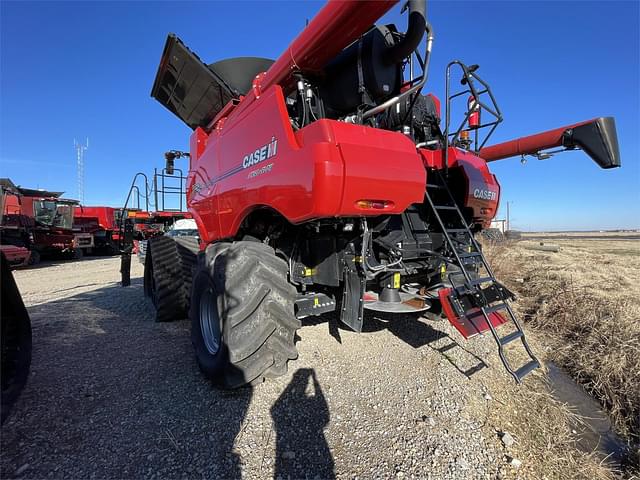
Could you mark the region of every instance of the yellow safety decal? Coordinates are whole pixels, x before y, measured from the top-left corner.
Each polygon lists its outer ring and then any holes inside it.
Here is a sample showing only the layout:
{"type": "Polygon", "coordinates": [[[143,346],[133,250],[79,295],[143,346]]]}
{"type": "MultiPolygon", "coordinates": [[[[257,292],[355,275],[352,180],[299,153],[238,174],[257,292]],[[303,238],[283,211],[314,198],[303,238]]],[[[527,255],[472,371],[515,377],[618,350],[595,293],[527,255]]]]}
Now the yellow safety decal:
{"type": "Polygon", "coordinates": [[[444,280],[445,280],[446,276],[446,272],[447,268],[445,263],[442,263],[440,269],[441,279],[444,280]]]}
{"type": "Polygon", "coordinates": [[[314,307],[315,307],[319,306],[320,302],[319,303],[319,299],[318,297],[314,297],[314,307]]]}
{"type": "Polygon", "coordinates": [[[305,267],[304,272],[304,276],[308,277],[313,275],[314,274],[314,270],[311,268],[305,267]]]}
{"type": "Polygon", "coordinates": [[[399,289],[400,287],[400,273],[394,273],[393,282],[393,288],[395,289],[399,289]]]}

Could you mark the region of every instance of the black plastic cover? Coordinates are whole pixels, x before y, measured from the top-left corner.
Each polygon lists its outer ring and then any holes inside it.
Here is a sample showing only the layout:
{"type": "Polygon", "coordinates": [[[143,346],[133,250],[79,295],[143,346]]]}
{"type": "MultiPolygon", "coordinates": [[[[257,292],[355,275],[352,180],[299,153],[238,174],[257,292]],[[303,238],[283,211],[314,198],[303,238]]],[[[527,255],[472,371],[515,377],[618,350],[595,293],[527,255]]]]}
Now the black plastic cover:
{"type": "Polygon", "coordinates": [[[563,140],[563,146],[570,148],[579,147],[592,158],[601,168],[606,169],[618,167],[621,165],[620,156],[614,117],[601,117],[592,122],[575,127],[565,132],[563,140]]]}
{"type": "Polygon", "coordinates": [[[151,96],[182,120],[191,128],[206,127],[226,104],[238,96],[231,87],[217,74],[213,71],[185,46],[183,42],[173,34],[169,34],[167,39],[153,86],[151,96]]]}
{"type": "Polygon", "coordinates": [[[387,63],[384,58],[385,54],[396,42],[394,35],[395,28],[391,26],[376,26],[367,32],[363,37],[346,48],[324,68],[324,78],[321,84],[320,94],[329,118],[337,118],[346,114],[353,113],[363,102],[363,96],[360,90],[360,73],[367,94],[373,102],[377,104],[399,93],[402,78],[401,63],[387,63]],[[359,63],[362,69],[359,73],[359,63]]]}
{"type": "Polygon", "coordinates": [[[274,62],[274,60],[257,57],[236,57],[219,61],[208,66],[216,74],[238,95],[246,95],[252,87],[253,78],[260,73],[266,72],[274,62]]]}

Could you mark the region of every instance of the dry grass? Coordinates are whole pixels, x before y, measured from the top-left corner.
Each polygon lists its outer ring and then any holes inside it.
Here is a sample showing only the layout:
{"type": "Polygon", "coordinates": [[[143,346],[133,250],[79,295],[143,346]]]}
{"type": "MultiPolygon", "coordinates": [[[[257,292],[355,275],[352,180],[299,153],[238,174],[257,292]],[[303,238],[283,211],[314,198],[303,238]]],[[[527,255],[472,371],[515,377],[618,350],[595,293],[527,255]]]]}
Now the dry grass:
{"type": "Polygon", "coordinates": [[[525,249],[534,242],[524,242],[503,246],[488,246],[484,248],[499,278],[520,294],[520,301],[516,304],[520,314],[540,332],[545,334],[551,347],[549,357],[564,368],[596,398],[605,406],[620,433],[631,442],[639,442],[640,434],[640,243],[636,240],[615,240],[553,239],[553,243],[561,245],[561,251],[557,253],[538,252],[525,249]]]}
{"type": "MultiPolygon", "coordinates": [[[[488,410],[487,423],[498,432],[504,429],[510,432],[517,442],[506,451],[506,455],[519,459],[524,463],[518,470],[506,465],[501,468],[499,478],[506,480],[512,479],[611,480],[618,478],[618,472],[605,462],[600,461],[598,455],[583,452],[576,447],[575,442],[576,438],[572,431],[576,423],[581,421],[568,408],[553,397],[544,377],[537,373],[528,377],[521,386],[510,383],[505,387],[504,381],[496,382],[487,381],[486,389],[500,406],[488,410]]],[[[537,340],[532,339],[535,346],[537,340]]]]}

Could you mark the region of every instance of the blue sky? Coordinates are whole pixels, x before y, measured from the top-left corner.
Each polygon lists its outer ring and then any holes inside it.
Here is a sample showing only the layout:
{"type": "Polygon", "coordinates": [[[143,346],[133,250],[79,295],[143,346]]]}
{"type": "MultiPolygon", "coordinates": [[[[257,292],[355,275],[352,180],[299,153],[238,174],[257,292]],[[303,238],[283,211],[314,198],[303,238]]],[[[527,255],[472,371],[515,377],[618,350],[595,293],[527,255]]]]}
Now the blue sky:
{"type": "MultiPolygon", "coordinates": [[[[0,176],[8,176],[20,185],[66,191],[69,198],[77,195],[74,138],[90,137],[85,168],[85,204],[122,205],[134,172],[150,172],[163,164],[162,153],[170,148],[188,150],[189,129],[148,96],[167,33],[172,31],[207,61],[245,55],[276,58],[323,4],[318,2],[0,2],[0,176]]],[[[480,75],[491,84],[505,119],[492,140],[497,142],[597,116],[616,116],[623,168],[603,171],[581,152],[565,153],[545,161],[531,160],[523,167],[516,158],[490,164],[503,186],[503,202],[512,201],[512,224],[523,229],[585,229],[640,228],[640,101],[639,2],[524,1],[474,2],[430,1],[427,12],[437,34],[427,90],[443,98],[445,66],[451,58],[481,65],[480,75]]],[[[396,23],[404,29],[405,22],[396,6],[382,21],[396,23]]]]}

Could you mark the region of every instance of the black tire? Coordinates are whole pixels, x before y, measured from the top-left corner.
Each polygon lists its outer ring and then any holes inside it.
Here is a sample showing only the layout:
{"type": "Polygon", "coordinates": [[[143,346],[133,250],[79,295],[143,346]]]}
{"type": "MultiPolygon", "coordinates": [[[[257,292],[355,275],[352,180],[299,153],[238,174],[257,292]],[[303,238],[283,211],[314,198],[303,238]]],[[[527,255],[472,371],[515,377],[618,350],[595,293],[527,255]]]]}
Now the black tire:
{"type": "Polygon", "coordinates": [[[248,241],[212,245],[199,257],[192,290],[190,314],[192,325],[192,340],[198,364],[202,372],[217,385],[226,388],[234,388],[286,374],[288,361],[296,358],[295,333],[302,323],[294,316],[295,288],[287,280],[288,264],[277,256],[272,248],[264,244],[248,241]],[[208,338],[216,337],[218,348],[211,348],[211,341],[207,342],[202,331],[208,327],[211,333],[208,338]],[[209,328],[205,319],[207,314],[211,320],[209,328]]]}
{"type": "Polygon", "coordinates": [[[197,242],[190,242],[188,237],[184,237],[179,243],[171,237],[159,236],[148,240],[145,262],[144,287],[145,295],[150,298],[156,310],[156,322],[163,322],[186,318],[189,309],[190,291],[193,267],[195,264],[198,247],[197,242]]]}
{"type": "Polygon", "coordinates": [[[35,265],[39,264],[41,260],[41,256],[39,252],[40,251],[33,249],[35,250],[31,250],[30,259],[29,257],[28,265],[35,265]]]}
{"type": "Polygon", "coordinates": [[[4,255],[0,255],[2,281],[1,286],[1,310],[0,314],[1,346],[1,394],[0,423],[4,422],[15,402],[18,398],[27,380],[31,361],[32,341],[30,320],[16,284],[4,255]]]}
{"type": "Polygon", "coordinates": [[[103,250],[104,254],[105,255],[110,256],[117,255],[118,253],[118,249],[116,245],[111,241],[109,240],[105,245],[103,250]]]}

